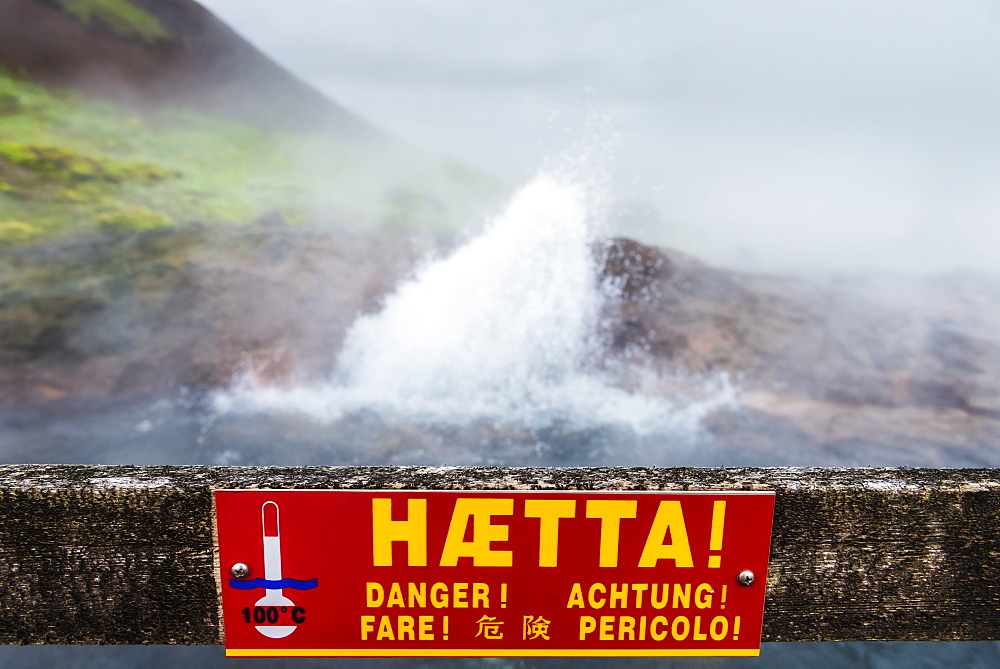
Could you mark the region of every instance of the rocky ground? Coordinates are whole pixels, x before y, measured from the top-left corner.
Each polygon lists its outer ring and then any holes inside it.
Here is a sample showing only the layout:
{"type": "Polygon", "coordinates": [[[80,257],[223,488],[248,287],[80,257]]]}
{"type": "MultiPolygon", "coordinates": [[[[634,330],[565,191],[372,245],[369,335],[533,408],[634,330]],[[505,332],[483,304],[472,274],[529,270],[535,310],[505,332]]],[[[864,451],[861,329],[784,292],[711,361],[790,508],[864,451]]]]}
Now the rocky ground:
{"type": "Polygon", "coordinates": [[[236,372],[249,371],[276,380],[289,380],[300,373],[323,374],[349,325],[358,314],[377,308],[378,301],[429,248],[430,243],[395,234],[370,234],[287,227],[278,219],[249,226],[183,227],[122,234],[101,233],[0,252],[0,399],[28,403],[79,397],[106,399],[158,393],[177,386],[212,387],[228,385],[236,372]]]}
{"type": "Polygon", "coordinates": [[[944,465],[961,455],[966,463],[997,461],[1000,446],[1000,277],[969,273],[922,279],[886,275],[816,279],[738,273],[711,267],[677,253],[622,241],[607,263],[604,272],[628,277],[621,301],[610,305],[611,341],[616,355],[630,355],[663,372],[679,367],[689,372],[727,370],[738,383],[742,411],[716,415],[712,430],[730,444],[759,452],[781,452],[789,442],[821,444],[828,453],[859,464],[909,462],[944,465]]]}
{"type": "MultiPolygon", "coordinates": [[[[878,277],[817,280],[739,273],[712,267],[678,253],[621,239],[599,245],[602,279],[615,287],[604,313],[605,366],[614,370],[623,360],[656,372],[640,380],[623,374],[620,384],[645,393],[670,395],[684,377],[727,372],[739,391],[740,410],[719,412],[708,419],[708,429],[729,449],[777,458],[795,443],[817,451],[813,462],[946,465],[995,463],[1000,451],[1000,278],[962,273],[933,279],[878,277]]],[[[444,250],[444,242],[401,235],[287,226],[275,218],[244,227],[181,227],[134,233],[106,233],[0,251],[0,405],[37,408],[80,400],[121,401],[167,393],[178,387],[208,389],[227,386],[236,374],[251,373],[273,384],[293,384],[327,375],[346,330],[358,314],[377,310],[380,300],[423,256],[444,250]]],[[[383,441],[420,440],[412,425],[389,431],[376,427],[383,441]]],[[[530,434],[521,446],[533,448],[530,434]]]]}

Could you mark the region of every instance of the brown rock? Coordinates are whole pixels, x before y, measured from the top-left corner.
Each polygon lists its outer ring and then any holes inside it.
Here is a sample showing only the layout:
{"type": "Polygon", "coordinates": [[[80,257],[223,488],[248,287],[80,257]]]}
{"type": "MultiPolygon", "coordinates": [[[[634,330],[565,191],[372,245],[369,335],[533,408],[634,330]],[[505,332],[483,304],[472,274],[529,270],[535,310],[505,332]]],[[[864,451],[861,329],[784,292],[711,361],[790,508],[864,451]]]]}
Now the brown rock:
{"type": "Polygon", "coordinates": [[[180,385],[218,387],[228,385],[236,374],[249,373],[278,383],[318,376],[329,369],[344,333],[359,313],[374,310],[380,297],[420,255],[420,248],[407,238],[396,234],[360,234],[328,229],[287,228],[276,230],[255,225],[211,230],[195,227],[118,236],[100,235],[85,239],[5,250],[0,279],[0,399],[40,400],[59,394],[97,398],[158,392],[180,385]],[[59,272],[51,272],[53,256],[58,257],[59,272]]]}

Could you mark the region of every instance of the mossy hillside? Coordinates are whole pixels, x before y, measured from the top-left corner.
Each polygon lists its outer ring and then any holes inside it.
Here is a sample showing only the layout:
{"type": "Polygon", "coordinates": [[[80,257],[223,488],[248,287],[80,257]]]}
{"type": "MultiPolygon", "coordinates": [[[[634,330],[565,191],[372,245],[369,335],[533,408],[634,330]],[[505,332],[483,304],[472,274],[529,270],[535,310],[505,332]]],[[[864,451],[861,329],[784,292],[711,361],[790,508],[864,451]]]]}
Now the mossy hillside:
{"type": "Polygon", "coordinates": [[[0,226],[0,243],[16,243],[25,240],[24,225],[32,229],[31,240],[107,226],[117,211],[148,210],[179,224],[195,221],[209,224],[254,221],[265,213],[276,212],[289,223],[319,218],[357,225],[449,230],[468,223],[467,213],[503,193],[496,182],[451,161],[396,148],[382,152],[325,135],[306,136],[235,123],[175,109],[147,113],[46,88],[0,72],[0,222],[18,222],[18,226],[0,226]]]}
{"type": "Polygon", "coordinates": [[[139,39],[147,43],[170,39],[171,35],[157,18],[127,0],[56,0],[59,5],[79,22],[89,26],[98,20],[120,36],[139,39]]]}
{"type": "Polygon", "coordinates": [[[119,196],[126,187],[147,187],[165,180],[180,177],[179,173],[151,163],[130,163],[102,156],[84,155],[76,151],[56,146],[36,145],[0,140],[0,204],[6,205],[0,211],[6,216],[0,217],[0,241],[12,242],[29,241],[37,237],[66,232],[85,226],[93,218],[102,228],[111,225],[142,229],[150,227],[149,220],[170,221],[168,216],[140,207],[150,213],[135,214],[136,207],[119,196]],[[3,220],[7,216],[25,216],[29,221],[3,220]]]}
{"type": "Polygon", "coordinates": [[[88,156],[63,147],[32,145],[0,140],[0,160],[21,168],[36,181],[63,184],[75,184],[90,183],[115,184],[128,181],[155,182],[165,179],[180,176],[180,173],[150,163],[129,163],[99,156],[88,156]]]}

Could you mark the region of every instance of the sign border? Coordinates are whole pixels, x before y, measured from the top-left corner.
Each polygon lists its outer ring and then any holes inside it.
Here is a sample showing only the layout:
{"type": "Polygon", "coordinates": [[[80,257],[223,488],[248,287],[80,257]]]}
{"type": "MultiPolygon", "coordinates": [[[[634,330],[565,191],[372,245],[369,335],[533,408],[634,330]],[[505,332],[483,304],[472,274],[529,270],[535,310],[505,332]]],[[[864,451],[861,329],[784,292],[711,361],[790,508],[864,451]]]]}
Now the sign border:
{"type": "MultiPolygon", "coordinates": [[[[478,649],[391,649],[378,652],[373,648],[357,649],[235,649],[225,648],[225,657],[273,657],[386,658],[451,657],[724,657],[760,657],[759,641],[757,648],[736,649],[730,648],[715,649],[708,652],[704,649],[610,649],[603,651],[599,649],[552,649],[544,652],[528,649],[508,649],[501,653],[478,649]]],[[[707,495],[754,495],[775,496],[775,490],[602,490],[546,488],[432,489],[408,488],[214,488],[212,492],[212,506],[215,572],[219,602],[219,619],[225,644],[225,623],[222,613],[223,607],[216,492],[262,492],[267,491],[296,492],[447,493],[493,494],[504,493],[528,494],[547,493],[616,494],[635,495],[658,494],[707,495]]],[[[773,519],[772,515],[769,546],[768,564],[770,572],[770,544],[773,539],[773,519]]],[[[766,605],[767,592],[766,578],[764,600],[766,605]]]]}
{"type": "Polygon", "coordinates": [[[710,652],[698,649],[636,650],[613,650],[603,651],[592,649],[557,649],[545,652],[522,649],[512,649],[501,654],[476,649],[432,650],[419,651],[403,650],[374,653],[369,649],[226,649],[226,657],[308,657],[381,658],[434,657],[635,657],[759,657],[760,649],[720,649],[710,652]]]}

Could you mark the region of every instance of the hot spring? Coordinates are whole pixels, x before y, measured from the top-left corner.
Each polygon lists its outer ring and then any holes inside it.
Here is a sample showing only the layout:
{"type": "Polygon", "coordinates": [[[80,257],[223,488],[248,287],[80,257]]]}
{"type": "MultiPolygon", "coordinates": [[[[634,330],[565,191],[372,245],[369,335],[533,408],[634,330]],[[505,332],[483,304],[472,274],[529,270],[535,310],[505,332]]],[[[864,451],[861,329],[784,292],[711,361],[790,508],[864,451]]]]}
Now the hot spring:
{"type": "MultiPolygon", "coordinates": [[[[848,369],[867,370],[900,358],[896,345],[884,345],[868,324],[908,331],[931,327],[932,352],[947,364],[933,383],[921,380],[916,369],[894,374],[884,389],[867,387],[867,377],[834,377],[839,395],[806,392],[777,382],[747,390],[747,379],[720,371],[691,372],[682,366],[648,364],[657,353],[634,342],[609,356],[608,307],[629,298],[637,308],[656,297],[630,294],[629,276],[603,274],[606,202],[601,188],[569,171],[549,170],[533,178],[478,233],[444,251],[431,253],[379,300],[378,308],[354,315],[340,346],[329,344],[324,372],[271,378],[250,366],[224,388],[183,386],[164,392],[98,398],[68,397],[45,402],[0,405],[0,441],[5,462],[259,465],[417,464],[738,466],[894,464],[942,466],[997,465],[998,457],[991,447],[995,415],[955,395],[939,380],[957,369],[979,369],[965,351],[977,351],[989,362],[988,345],[953,350],[954,343],[990,341],[989,309],[964,332],[956,324],[953,294],[942,289],[939,302],[949,315],[946,329],[907,306],[905,318],[888,319],[875,302],[867,302],[865,320],[837,322],[846,302],[812,286],[800,289],[769,276],[730,282],[722,269],[691,270],[684,280],[705,283],[723,300],[731,293],[748,294],[751,318],[788,315],[777,323],[787,329],[823,322],[820,316],[803,316],[782,301],[788,295],[804,295],[836,325],[816,349],[795,350],[796,334],[773,369],[791,368],[807,383],[818,375],[829,351],[849,351],[848,369]],[[936,430],[934,439],[908,437],[921,420],[936,430]],[[744,287],[748,282],[771,291],[764,300],[744,287]],[[852,391],[876,393],[870,403],[852,391]],[[901,443],[918,445],[923,450],[901,450],[901,443]]],[[[763,650],[772,661],[795,666],[807,661],[880,664],[933,658],[958,664],[991,666],[998,652],[993,644],[789,644],[763,650]]],[[[24,666],[51,666],[53,655],[132,664],[146,651],[134,649],[4,649],[3,657],[24,666]]],[[[197,657],[211,665],[221,656],[217,648],[155,650],[154,660],[197,657]]],[[[862,295],[857,285],[840,283],[836,294],[862,295]]],[[[324,306],[321,301],[300,317],[320,319],[324,306]]],[[[705,348],[713,342],[694,339],[690,348],[705,348]]],[[[113,327],[131,322],[120,314],[113,327]]]]}

